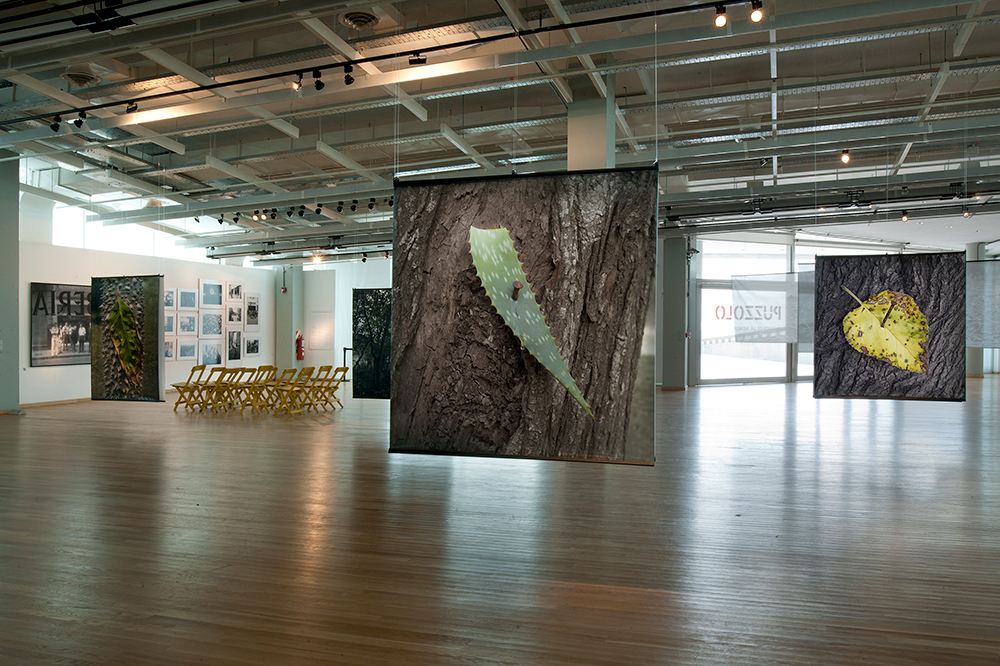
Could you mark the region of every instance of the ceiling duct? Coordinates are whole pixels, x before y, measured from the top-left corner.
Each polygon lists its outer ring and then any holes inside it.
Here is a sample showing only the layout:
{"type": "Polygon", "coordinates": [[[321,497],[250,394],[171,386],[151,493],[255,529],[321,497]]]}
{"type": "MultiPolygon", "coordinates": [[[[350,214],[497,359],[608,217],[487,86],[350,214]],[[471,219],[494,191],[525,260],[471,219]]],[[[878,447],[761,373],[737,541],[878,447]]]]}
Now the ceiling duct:
{"type": "Polygon", "coordinates": [[[356,10],[352,10],[344,13],[340,17],[340,22],[347,27],[359,30],[374,28],[380,21],[379,17],[369,12],[356,10]]]}
{"type": "Polygon", "coordinates": [[[101,81],[100,77],[95,74],[90,64],[86,63],[76,63],[68,66],[64,72],[59,77],[69,82],[78,88],[83,88],[95,85],[101,81]]]}

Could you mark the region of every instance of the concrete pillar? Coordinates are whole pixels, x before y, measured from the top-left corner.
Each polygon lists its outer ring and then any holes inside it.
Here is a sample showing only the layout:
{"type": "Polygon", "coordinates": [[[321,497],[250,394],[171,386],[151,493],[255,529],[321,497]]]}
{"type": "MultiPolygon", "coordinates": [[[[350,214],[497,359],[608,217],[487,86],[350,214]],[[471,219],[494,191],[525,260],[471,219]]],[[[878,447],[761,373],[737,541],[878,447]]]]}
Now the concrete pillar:
{"type": "Polygon", "coordinates": [[[52,200],[29,193],[25,193],[21,196],[19,209],[20,213],[20,220],[19,225],[21,242],[34,242],[49,245],[53,240],[53,225],[52,221],[54,204],[52,200]]]}
{"type": "Polygon", "coordinates": [[[661,366],[661,386],[663,390],[684,390],[687,385],[687,350],[688,314],[687,301],[688,275],[687,242],[686,238],[668,238],[658,240],[660,254],[657,277],[660,317],[658,321],[657,352],[661,366]]]}
{"type": "MultiPolygon", "coordinates": [[[[969,377],[982,377],[984,373],[984,349],[980,348],[966,348],[966,375],[969,377]]],[[[985,243],[971,243],[966,245],[967,261],[980,261],[985,259],[985,243]]]]}
{"type": "Polygon", "coordinates": [[[569,171],[611,168],[615,166],[614,140],[615,136],[615,119],[613,94],[608,101],[601,97],[588,77],[579,76],[569,79],[575,100],[568,107],[567,167],[569,171]]]}
{"type": "Polygon", "coordinates": [[[275,281],[275,364],[280,370],[290,368],[302,368],[305,362],[295,360],[295,332],[299,331],[305,336],[303,311],[304,297],[304,282],[302,265],[276,270],[275,281]],[[283,285],[287,291],[282,292],[283,285]]]}
{"type": "MultiPolygon", "coordinates": [[[[0,412],[19,409],[19,351],[20,347],[19,330],[19,319],[22,310],[19,301],[19,292],[21,288],[19,270],[19,160],[0,161],[0,210],[5,211],[0,217],[0,412]]],[[[0,158],[14,157],[14,153],[0,150],[0,158]]]]}

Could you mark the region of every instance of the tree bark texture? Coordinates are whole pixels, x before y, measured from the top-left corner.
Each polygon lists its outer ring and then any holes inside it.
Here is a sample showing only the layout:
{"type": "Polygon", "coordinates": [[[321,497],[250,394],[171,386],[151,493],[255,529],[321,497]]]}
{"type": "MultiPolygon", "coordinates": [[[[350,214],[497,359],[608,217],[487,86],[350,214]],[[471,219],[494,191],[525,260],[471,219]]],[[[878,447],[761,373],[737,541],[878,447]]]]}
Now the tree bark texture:
{"type": "Polygon", "coordinates": [[[393,382],[389,449],[511,456],[607,460],[623,460],[644,325],[655,268],[655,218],[657,171],[646,169],[397,185],[393,278],[393,382]],[[529,280],[519,298],[536,297],[572,375],[594,413],[592,420],[564,387],[520,343],[493,306],[479,280],[470,252],[469,228],[508,228],[529,280]]]}
{"type": "Polygon", "coordinates": [[[965,400],[965,260],[963,252],[938,254],[855,257],[817,257],[816,270],[815,380],[813,393],[817,397],[874,397],[950,400],[965,400]],[[912,297],[927,320],[926,371],[920,373],[899,369],[887,362],[861,353],[846,343],[842,319],[859,305],[841,286],[848,288],[863,301],[885,290],[902,292],[912,297]]]}

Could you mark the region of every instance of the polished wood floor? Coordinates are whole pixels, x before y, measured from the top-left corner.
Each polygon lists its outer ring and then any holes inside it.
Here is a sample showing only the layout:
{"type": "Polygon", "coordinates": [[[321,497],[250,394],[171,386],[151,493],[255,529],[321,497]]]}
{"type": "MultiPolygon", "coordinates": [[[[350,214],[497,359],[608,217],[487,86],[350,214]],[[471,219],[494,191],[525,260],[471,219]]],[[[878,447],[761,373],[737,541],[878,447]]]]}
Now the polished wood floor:
{"type": "Polygon", "coordinates": [[[148,665],[483,664],[1000,664],[1000,377],[970,381],[968,403],[813,400],[810,385],[703,388],[658,395],[656,467],[387,454],[387,403],[349,400],[337,413],[303,417],[174,414],[169,405],[101,402],[27,409],[27,416],[0,416],[0,664],[148,665]]]}

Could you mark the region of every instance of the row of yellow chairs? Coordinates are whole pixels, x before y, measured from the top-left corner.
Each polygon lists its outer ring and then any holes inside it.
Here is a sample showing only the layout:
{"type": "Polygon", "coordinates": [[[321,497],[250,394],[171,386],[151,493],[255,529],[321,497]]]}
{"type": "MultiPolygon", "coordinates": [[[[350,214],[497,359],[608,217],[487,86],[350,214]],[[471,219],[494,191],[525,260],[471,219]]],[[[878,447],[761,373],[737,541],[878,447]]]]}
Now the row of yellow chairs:
{"type": "Polygon", "coordinates": [[[335,393],[346,377],[348,367],[325,366],[283,370],[279,376],[276,366],[266,365],[255,368],[234,368],[212,367],[205,377],[206,365],[195,365],[186,382],[171,384],[179,393],[173,411],[183,404],[186,409],[217,412],[238,409],[241,415],[248,406],[255,415],[265,412],[300,414],[308,408],[317,411],[344,407],[335,393]]]}

